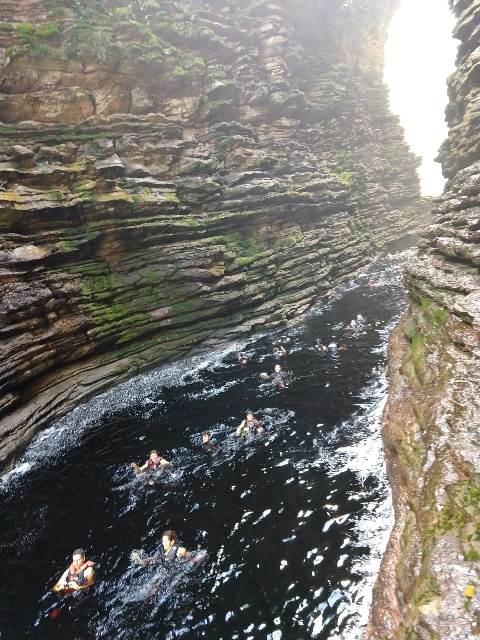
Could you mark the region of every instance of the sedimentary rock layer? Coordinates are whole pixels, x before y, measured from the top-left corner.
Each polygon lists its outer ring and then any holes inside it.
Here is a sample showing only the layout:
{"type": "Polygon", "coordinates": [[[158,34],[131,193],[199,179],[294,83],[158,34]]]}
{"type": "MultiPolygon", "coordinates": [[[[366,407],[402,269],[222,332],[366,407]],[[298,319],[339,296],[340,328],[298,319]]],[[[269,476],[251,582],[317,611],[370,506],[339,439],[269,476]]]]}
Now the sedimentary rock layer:
{"type": "Polygon", "coordinates": [[[479,98],[480,92],[479,56],[480,0],[458,0],[450,3],[459,18],[455,35],[460,41],[457,69],[449,81],[450,104],[447,110],[449,136],[440,153],[445,174],[449,179],[445,192],[434,206],[434,222],[421,242],[418,256],[407,268],[406,279],[410,297],[410,309],[394,332],[390,347],[391,390],[384,418],[383,433],[395,503],[396,523],[376,588],[368,638],[372,640],[426,638],[466,640],[480,635],[480,480],[479,473],[480,451],[480,168],[479,154],[480,124],[479,98]]]}
{"type": "Polygon", "coordinates": [[[387,242],[413,232],[426,219],[419,198],[415,159],[407,149],[397,118],[390,114],[382,76],[384,31],[397,0],[244,1],[94,0],[1,0],[0,44],[2,51],[0,110],[0,277],[0,466],[4,465],[38,428],[95,391],[152,364],[186,353],[200,343],[209,345],[296,317],[377,255],[387,242]]]}

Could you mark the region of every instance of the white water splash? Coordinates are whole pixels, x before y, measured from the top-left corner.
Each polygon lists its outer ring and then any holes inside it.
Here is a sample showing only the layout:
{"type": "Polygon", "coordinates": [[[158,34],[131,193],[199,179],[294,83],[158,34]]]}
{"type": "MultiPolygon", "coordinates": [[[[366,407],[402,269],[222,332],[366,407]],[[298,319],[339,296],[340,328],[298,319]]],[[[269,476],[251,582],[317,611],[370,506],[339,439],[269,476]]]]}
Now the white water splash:
{"type": "MultiPolygon", "coordinates": [[[[130,379],[84,403],[39,433],[32,441],[15,467],[0,479],[0,490],[5,490],[35,468],[50,464],[51,460],[56,458],[76,445],[85,431],[99,425],[106,416],[136,407],[140,409],[143,417],[155,410],[162,404],[161,394],[164,389],[184,386],[200,379],[201,372],[219,365],[228,355],[244,346],[237,343],[232,343],[220,351],[208,356],[203,354],[183,359],[130,379]]],[[[215,395],[213,388],[211,393],[215,395]]]]}
{"type": "MultiPolygon", "coordinates": [[[[342,425],[335,432],[349,435],[354,442],[348,446],[336,448],[333,455],[321,455],[321,464],[330,467],[329,475],[333,477],[349,471],[355,473],[363,484],[368,477],[374,476],[379,484],[378,490],[385,496],[382,500],[375,502],[364,502],[360,517],[355,521],[355,528],[358,538],[355,547],[370,547],[370,554],[355,560],[349,573],[363,576],[361,580],[342,590],[334,590],[338,597],[335,602],[342,600],[336,612],[337,618],[337,630],[330,635],[330,640],[360,640],[367,625],[374,584],[393,524],[393,513],[390,490],[386,473],[380,431],[381,418],[386,400],[387,388],[386,369],[374,371],[374,377],[359,395],[361,401],[358,412],[342,425]]],[[[316,638],[331,620],[331,616],[324,617],[325,607],[319,607],[319,616],[313,621],[312,636],[316,638]]],[[[353,500],[368,499],[368,490],[348,497],[353,500]]],[[[386,350],[388,332],[386,328],[380,350],[386,350]]],[[[332,519],[329,523],[334,523],[338,519],[332,519]]]]}

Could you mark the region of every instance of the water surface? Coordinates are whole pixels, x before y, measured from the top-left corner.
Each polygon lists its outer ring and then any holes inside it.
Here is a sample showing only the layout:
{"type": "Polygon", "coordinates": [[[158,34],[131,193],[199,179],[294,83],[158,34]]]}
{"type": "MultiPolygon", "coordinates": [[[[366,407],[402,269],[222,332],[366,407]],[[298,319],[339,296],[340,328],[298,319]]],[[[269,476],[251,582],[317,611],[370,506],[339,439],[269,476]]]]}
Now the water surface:
{"type": "Polygon", "coordinates": [[[288,357],[279,360],[292,378],[287,388],[280,391],[260,379],[260,372],[274,369],[273,343],[281,334],[269,334],[242,346],[250,362],[239,368],[232,350],[181,361],[132,380],[85,404],[43,432],[32,444],[15,470],[1,482],[2,517],[0,527],[0,639],[137,639],[298,640],[305,638],[359,640],[367,618],[372,585],[391,524],[390,500],[379,437],[379,417],[385,397],[385,349],[388,332],[404,306],[399,273],[408,251],[384,258],[293,329],[282,331],[291,338],[288,357]],[[176,529],[185,547],[208,552],[203,564],[181,564],[168,572],[161,566],[142,568],[130,562],[130,551],[140,548],[152,554],[158,547],[163,529],[176,529]],[[97,583],[91,595],[61,600],[48,591],[68,563],[72,549],[83,546],[97,565],[97,583]],[[150,449],[155,447],[174,463],[174,474],[152,486],[131,474],[130,461],[144,462],[150,449]],[[247,409],[252,409],[267,428],[262,435],[241,441],[231,436],[247,409]],[[214,458],[200,448],[200,433],[212,429],[222,449],[214,458]],[[314,349],[315,338],[347,344],[348,351],[323,355],[314,349]],[[368,323],[353,336],[345,333],[346,324],[359,312],[368,323]],[[48,614],[55,607],[61,611],[54,620],[48,614]]]}

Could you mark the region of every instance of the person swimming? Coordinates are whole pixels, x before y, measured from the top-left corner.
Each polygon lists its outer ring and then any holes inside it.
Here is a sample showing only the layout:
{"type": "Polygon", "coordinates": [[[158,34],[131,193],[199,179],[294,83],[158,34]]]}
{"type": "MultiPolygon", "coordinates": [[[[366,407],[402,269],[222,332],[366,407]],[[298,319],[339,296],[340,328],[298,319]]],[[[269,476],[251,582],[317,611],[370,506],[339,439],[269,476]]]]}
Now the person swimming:
{"type": "Polygon", "coordinates": [[[276,364],[274,368],[274,371],[272,375],[272,381],[277,387],[278,388],[285,388],[287,385],[285,374],[280,365],[276,364]]]}
{"type": "MultiPolygon", "coordinates": [[[[137,475],[143,473],[147,471],[151,473],[158,471],[162,473],[171,469],[171,463],[167,460],[155,450],[150,450],[149,457],[145,463],[141,467],[135,463],[130,463],[132,468],[137,475]]],[[[153,485],[155,482],[152,477],[148,483],[153,485]]]]}
{"type": "Polygon", "coordinates": [[[184,547],[179,546],[178,541],[178,537],[175,531],[171,530],[166,530],[162,533],[161,546],[158,552],[153,556],[147,558],[143,549],[137,550],[133,550],[130,555],[131,560],[143,566],[168,562],[171,562],[177,559],[188,560],[192,558],[192,554],[184,547]]]}
{"type": "Polygon", "coordinates": [[[328,347],[321,342],[321,339],[317,338],[315,341],[315,345],[314,348],[319,351],[323,352],[327,352],[328,351],[328,347]]]}
{"type": "Polygon", "coordinates": [[[276,388],[285,388],[287,385],[286,376],[280,365],[276,364],[273,372],[270,377],[269,373],[263,372],[259,375],[263,379],[271,379],[272,383],[278,387],[276,388]]]}
{"type": "Polygon", "coordinates": [[[248,359],[244,353],[242,352],[238,352],[236,357],[237,359],[237,363],[242,366],[248,363],[248,359]]]}
{"type": "Polygon", "coordinates": [[[281,335],[279,339],[276,339],[273,343],[275,347],[278,347],[282,346],[286,349],[289,345],[291,342],[291,338],[285,335],[281,335]]]}
{"type": "Polygon", "coordinates": [[[212,438],[212,434],[210,430],[202,433],[202,446],[204,451],[212,455],[216,455],[220,449],[220,445],[216,441],[216,440],[212,438]]]}
{"type": "Polygon", "coordinates": [[[248,410],[246,414],[246,418],[241,422],[236,431],[235,434],[237,437],[251,434],[253,432],[259,433],[263,431],[263,428],[260,421],[256,419],[252,411],[248,410]]]}
{"type": "Polygon", "coordinates": [[[359,330],[363,328],[365,324],[365,318],[361,314],[357,314],[355,319],[352,319],[347,326],[346,330],[347,336],[353,336],[357,334],[359,330]]]}
{"type": "Polygon", "coordinates": [[[150,450],[149,457],[145,463],[141,467],[135,463],[131,463],[131,467],[134,469],[135,473],[142,473],[148,470],[153,470],[153,471],[166,469],[171,467],[171,463],[167,460],[155,450],[150,450]]]}
{"type": "Polygon", "coordinates": [[[275,346],[273,350],[273,355],[277,357],[283,357],[287,355],[287,351],[284,346],[280,344],[279,346],[275,346]]]}
{"type": "Polygon", "coordinates": [[[94,584],[95,574],[94,564],[91,560],[86,560],[86,556],[85,552],[81,547],[72,552],[72,562],[59,579],[52,589],[55,592],[72,593],[70,592],[79,591],[87,589],[94,584]]]}
{"type": "Polygon", "coordinates": [[[170,561],[177,559],[189,559],[191,556],[190,552],[184,547],[179,546],[178,541],[178,537],[175,531],[171,530],[165,530],[162,534],[162,547],[161,552],[163,552],[163,560],[170,561]]]}

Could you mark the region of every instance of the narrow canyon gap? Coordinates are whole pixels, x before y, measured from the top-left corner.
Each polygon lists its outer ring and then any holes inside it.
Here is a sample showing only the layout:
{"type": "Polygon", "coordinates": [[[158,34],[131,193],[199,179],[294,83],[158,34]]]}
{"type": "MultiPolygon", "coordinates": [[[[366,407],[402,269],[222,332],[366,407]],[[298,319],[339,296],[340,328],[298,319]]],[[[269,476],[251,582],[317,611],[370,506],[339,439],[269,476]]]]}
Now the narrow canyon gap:
{"type": "MultiPolygon", "coordinates": [[[[375,594],[369,634],[372,639],[471,638],[477,633],[480,488],[478,481],[478,346],[479,314],[478,198],[480,194],[477,42],[480,16],[479,0],[452,0],[460,51],[449,86],[448,137],[439,154],[447,181],[444,196],[433,207],[434,222],[420,242],[419,253],[387,258],[378,272],[367,270],[382,253],[417,235],[431,220],[430,208],[420,196],[417,158],[409,151],[383,81],[384,46],[388,25],[400,2],[392,0],[245,2],[94,1],[7,0],[0,4],[1,93],[0,164],[0,467],[10,468],[41,429],[50,426],[21,459],[30,469],[9,477],[4,502],[10,529],[2,542],[15,579],[8,597],[8,634],[68,638],[67,624],[86,619],[86,635],[105,638],[155,632],[161,637],[283,637],[358,638],[365,620],[365,603],[380,548],[375,538],[385,534],[386,484],[378,465],[361,472],[366,444],[381,461],[373,417],[381,403],[384,333],[403,307],[399,274],[406,260],[410,308],[393,334],[390,356],[391,392],[385,415],[384,435],[397,521],[375,594]],[[197,353],[216,353],[227,344],[283,325],[314,308],[321,311],[290,334],[296,349],[288,360],[295,379],[284,397],[257,385],[262,363],[272,365],[270,337],[250,342],[255,363],[238,376],[226,355],[185,380],[181,376],[137,402],[138,377],[124,405],[77,423],[73,412],[65,417],[69,430],[53,422],[104,389],[160,364],[197,353]],[[50,543],[65,522],[75,522],[100,564],[99,601],[91,617],[75,612],[50,626],[47,590],[60,562],[77,543],[69,530],[54,549],[50,543]],[[128,552],[137,544],[152,549],[165,525],[179,527],[191,546],[209,549],[210,559],[187,587],[152,600],[160,576],[142,574],[128,563],[128,552]],[[158,491],[131,486],[125,465],[161,438],[175,458],[180,478],[158,491]],[[348,355],[320,360],[313,350],[314,337],[343,339],[346,324],[359,308],[369,317],[365,333],[348,343],[348,355]],[[268,428],[266,440],[230,448],[228,435],[246,404],[259,411],[268,428]],[[227,454],[212,471],[198,456],[199,427],[213,427],[227,454]],[[41,569],[26,592],[21,584],[29,556],[40,553],[41,569]],[[79,487],[82,470],[86,475],[77,512],[65,505],[79,487]],[[220,591],[226,589],[234,604],[226,610],[220,591]],[[310,498],[320,476],[324,494],[310,498]],[[123,540],[110,536],[118,526],[123,540]],[[52,445],[52,459],[41,442],[52,445]],[[261,551],[272,544],[271,558],[261,551]]],[[[83,417],[98,407],[94,401],[78,410],[83,417]]]]}
{"type": "Polygon", "coordinates": [[[422,193],[426,196],[439,196],[443,190],[445,181],[440,164],[435,161],[439,149],[447,135],[447,125],[445,119],[445,110],[448,100],[447,79],[454,70],[458,43],[453,37],[455,17],[449,6],[448,0],[402,0],[389,27],[385,52],[385,80],[389,88],[391,111],[399,116],[410,148],[422,158],[422,164],[419,168],[422,193]]]}

